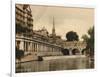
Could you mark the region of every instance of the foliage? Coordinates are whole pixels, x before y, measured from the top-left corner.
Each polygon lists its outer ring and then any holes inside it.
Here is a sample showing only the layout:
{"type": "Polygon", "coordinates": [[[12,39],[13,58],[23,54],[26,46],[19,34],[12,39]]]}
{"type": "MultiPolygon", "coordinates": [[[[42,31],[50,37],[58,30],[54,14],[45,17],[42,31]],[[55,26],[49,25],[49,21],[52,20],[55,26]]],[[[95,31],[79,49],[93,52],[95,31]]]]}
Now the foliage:
{"type": "Polygon", "coordinates": [[[94,53],[94,27],[93,27],[89,29],[87,33],[88,33],[89,36],[85,35],[82,36],[82,38],[87,44],[87,45],[86,49],[90,49],[91,52],[90,53],[92,56],[94,53]]]}
{"type": "Polygon", "coordinates": [[[86,41],[87,43],[88,40],[88,36],[86,34],[82,36],[82,39],[85,39],[82,41],[86,41]]]}
{"type": "Polygon", "coordinates": [[[31,29],[26,28],[28,27],[23,26],[20,24],[16,24],[16,33],[24,33],[31,32],[31,29]]]}
{"type": "Polygon", "coordinates": [[[66,34],[67,41],[79,41],[79,37],[76,32],[72,31],[70,31],[67,33],[66,34]]]}
{"type": "Polygon", "coordinates": [[[21,59],[24,55],[24,51],[22,50],[20,50],[16,48],[16,60],[17,58],[20,62],[21,59]]]}

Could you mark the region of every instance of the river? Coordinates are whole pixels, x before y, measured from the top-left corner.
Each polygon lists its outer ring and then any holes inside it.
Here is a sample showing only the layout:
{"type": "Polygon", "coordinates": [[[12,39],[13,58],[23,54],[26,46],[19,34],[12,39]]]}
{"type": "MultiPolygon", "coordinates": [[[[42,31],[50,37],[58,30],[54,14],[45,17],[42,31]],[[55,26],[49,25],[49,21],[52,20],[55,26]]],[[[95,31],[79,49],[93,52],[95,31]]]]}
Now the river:
{"type": "Polygon", "coordinates": [[[51,71],[66,70],[72,70],[83,69],[87,69],[94,68],[94,64],[93,60],[92,62],[88,60],[90,59],[86,58],[78,58],[72,59],[74,58],[70,58],[66,59],[62,59],[52,60],[36,61],[33,61],[25,62],[18,64],[17,62],[16,67],[16,73],[29,72],[34,72],[47,71],[51,71]]]}

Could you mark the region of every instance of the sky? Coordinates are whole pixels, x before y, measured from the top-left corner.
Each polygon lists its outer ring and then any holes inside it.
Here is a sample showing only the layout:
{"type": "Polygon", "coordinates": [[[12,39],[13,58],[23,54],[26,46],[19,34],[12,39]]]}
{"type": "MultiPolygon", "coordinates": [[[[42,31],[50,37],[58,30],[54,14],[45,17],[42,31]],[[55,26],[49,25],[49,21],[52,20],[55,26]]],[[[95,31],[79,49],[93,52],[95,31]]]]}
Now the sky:
{"type": "Polygon", "coordinates": [[[34,23],[33,29],[36,30],[42,29],[44,26],[51,35],[52,31],[53,23],[53,18],[54,16],[55,26],[56,35],[60,35],[62,39],[66,39],[66,33],[70,31],[78,32],[76,33],[79,35],[79,39],[82,40],[82,35],[87,34],[88,29],[93,26],[94,26],[94,9],[92,8],[81,8],[77,7],[79,8],[71,7],[60,7],[54,6],[56,7],[52,6],[53,7],[49,6],[37,6],[33,5],[31,6],[33,18],[34,20],[33,25],[34,23]]]}

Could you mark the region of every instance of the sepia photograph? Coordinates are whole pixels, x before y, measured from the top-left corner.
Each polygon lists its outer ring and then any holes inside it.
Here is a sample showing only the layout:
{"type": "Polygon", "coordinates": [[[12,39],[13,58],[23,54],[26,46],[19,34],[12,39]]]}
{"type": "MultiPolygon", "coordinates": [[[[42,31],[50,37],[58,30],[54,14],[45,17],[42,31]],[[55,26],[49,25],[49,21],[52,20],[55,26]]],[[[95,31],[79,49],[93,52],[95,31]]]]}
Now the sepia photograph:
{"type": "Polygon", "coordinates": [[[40,5],[26,4],[20,4],[16,3],[15,6],[15,73],[21,73],[38,72],[57,71],[67,70],[94,69],[95,67],[95,51],[94,44],[95,40],[94,35],[94,30],[95,26],[94,21],[94,8],[79,7],[55,6],[40,5]]]}

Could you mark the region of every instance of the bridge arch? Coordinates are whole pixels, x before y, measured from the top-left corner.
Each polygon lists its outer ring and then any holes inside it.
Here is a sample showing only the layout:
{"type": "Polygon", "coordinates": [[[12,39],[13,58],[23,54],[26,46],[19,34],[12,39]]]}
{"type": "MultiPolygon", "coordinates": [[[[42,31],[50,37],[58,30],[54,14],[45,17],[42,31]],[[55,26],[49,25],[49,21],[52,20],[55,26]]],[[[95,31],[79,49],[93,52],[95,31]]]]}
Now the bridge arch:
{"type": "Polygon", "coordinates": [[[81,52],[83,56],[84,55],[85,55],[87,50],[86,49],[85,47],[84,50],[83,48],[81,52]]]}
{"type": "Polygon", "coordinates": [[[72,48],[72,55],[75,55],[80,54],[80,50],[78,48],[74,48],[73,50],[72,48]]]}
{"type": "Polygon", "coordinates": [[[62,49],[62,54],[65,55],[70,55],[69,49],[65,48],[67,49],[62,49]]]}

